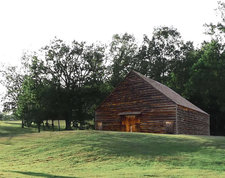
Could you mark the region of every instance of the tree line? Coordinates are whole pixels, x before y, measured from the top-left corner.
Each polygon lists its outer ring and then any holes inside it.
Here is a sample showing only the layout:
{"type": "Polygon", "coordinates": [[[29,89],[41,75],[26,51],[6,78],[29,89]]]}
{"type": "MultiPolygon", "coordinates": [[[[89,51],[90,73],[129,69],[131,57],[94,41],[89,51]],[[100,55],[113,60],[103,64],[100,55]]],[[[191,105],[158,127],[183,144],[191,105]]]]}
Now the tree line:
{"type": "Polygon", "coordinates": [[[211,134],[216,135],[225,135],[225,47],[224,42],[225,28],[224,3],[219,3],[218,10],[221,15],[221,21],[216,24],[206,24],[207,34],[211,36],[211,41],[204,41],[199,48],[195,47],[191,41],[184,42],[181,35],[176,28],[163,26],[154,29],[151,37],[144,35],[143,39],[140,45],[132,34],[114,34],[111,43],[107,45],[99,43],[93,44],[88,44],[85,42],[74,41],[69,44],[62,40],[57,38],[53,39],[50,43],[38,51],[24,54],[22,58],[22,69],[18,71],[18,67],[12,66],[6,67],[0,71],[2,76],[1,83],[7,88],[7,92],[4,98],[4,111],[13,111],[13,115],[17,118],[22,120],[22,126],[28,126],[33,122],[37,124],[39,129],[43,120],[66,120],[66,129],[71,129],[72,126],[76,126],[83,127],[87,121],[94,119],[94,112],[96,108],[103,100],[131,70],[137,71],[147,76],[168,86],[184,97],[210,114],[210,126],[211,134]]]}

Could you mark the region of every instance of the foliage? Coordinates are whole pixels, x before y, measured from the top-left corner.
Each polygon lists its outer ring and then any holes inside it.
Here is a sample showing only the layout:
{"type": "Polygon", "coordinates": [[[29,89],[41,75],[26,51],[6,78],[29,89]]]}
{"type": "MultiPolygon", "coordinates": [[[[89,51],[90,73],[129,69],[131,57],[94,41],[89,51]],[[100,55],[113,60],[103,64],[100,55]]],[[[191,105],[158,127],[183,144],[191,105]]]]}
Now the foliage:
{"type": "Polygon", "coordinates": [[[172,26],[171,28],[167,27],[158,27],[160,28],[155,28],[153,32],[152,38],[150,39],[146,36],[144,36],[143,43],[139,51],[138,57],[142,59],[141,61],[140,59],[139,71],[140,71],[146,75],[160,82],[165,83],[168,81],[168,77],[171,72],[173,71],[176,66],[176,62],[180,60],[182,51],[180,49],[183,43],[181,39],[180,33],[174,28],[172,26]]]}
{"type": "Polygon", "coordinates": [[[195,103],[200,106],[211,114],[211,133],[219,135],[224,134],[225,118],[224,120],[225,108],[225,97],[224,93],[225,87],[225,52],[224,45],[222,45],[218,41],[214,41],[205,44],[199,52],[200,53],[200,57],[196,63],[192,67],[191,71],[191,75],[189,81],[187,90],[188,90],[189,99],[195,103]]]}
{"type": "Polygon", "coordinates": [[[187,92],[188,86],[187,87],[189,79],[191,76],[191,69],[193,65],[197,62],[199,58],[199,54],[197,50],[195,50],[192,42],[185,42],[187,43],[183,43],[180,49],[180,53],[179,60],[178,60],[174,63],[174,67],[172,71],[169,74],[167,84],[170,87],[178,93],[186,97],[188,96],[188,90],[187,92]]]}
{"type": "Polygon", "coordinates": [[[38,82],[30,77],[26,77],[24,80],[22,87],[22,91],[19,96],[18,103],[18,107],[15,113],[16,116],[22,120],[22,127],[25,125],[30,126],[32,122],[36,123],[38,125],[39,131],[40,133],[40,125],[48,112],[49,111],[45,107],[49,105],[44,105],[43,100],[45,101],[46,98],[43,99],[44,95],[44,93],[46,90],[46,86],[38,82]]]}
{"type": "Polygon", "coordinates": [[[70,45],[65,44],[62,40],[55,38],[51,43],[43,48],[42,49],[40,54],[36,53],[32,56],[28,56],[24,61],[24,66],[28,67],[29,75],[23,79],[22,90],[18,98],[17,105],[16,115],[29,125],[31,122],[35,122],[39,126],[45,120],[51,120],[62,119],[66,120],[66,129],[71,129],[71,122],[78,122],[84,124],[86,120],[93,119],[94,115],[94,110],[104,95],[105,91],[102,91],[103,86],[107,84],[102,82],[105,80],[104,71],[105,71],[104,60],[104,51],[105,49],[103,45],[87,45],[83,42],[80,43],[75,41],[70,45]]]}
{"type": "Polygon", "coordinates": [[[206,34],[210,35],[213,39],[219,41],[223,43],[225,42],[224,39],[225,41],[225,2],[219,1],[218,2],[218,8],[216,9],[217,13],[220,17],[220,22],[219,20],[216,24],[212,23],[204,25],[208,28],[207,29],[206,34]]]}
{"type": "Polygon", "coordinates": [[[3,99],[4,101],[4,110],[2,110],[6,112],[16,110],[19,94],[21,93],[21,89],[24,78],[24,75],[22,70],[15,66],[2,66],[1,70],[0,71],[0,82],[5,88],[6,86],[7,91],[3,99]]]}
{"type": "Polygon", "coordinates": [[[110,51],[109,55],[111,60],[110,72],[112,76],[111,77],[111,82],[113,86],[116,86],[131,70],[136,69],[139,58],[136,58],[138,47],[135,40],[135,37],[132,35],[126,33],[122,35],[117,34],[113,36],[112,42],[110,44],[110,51]]]}

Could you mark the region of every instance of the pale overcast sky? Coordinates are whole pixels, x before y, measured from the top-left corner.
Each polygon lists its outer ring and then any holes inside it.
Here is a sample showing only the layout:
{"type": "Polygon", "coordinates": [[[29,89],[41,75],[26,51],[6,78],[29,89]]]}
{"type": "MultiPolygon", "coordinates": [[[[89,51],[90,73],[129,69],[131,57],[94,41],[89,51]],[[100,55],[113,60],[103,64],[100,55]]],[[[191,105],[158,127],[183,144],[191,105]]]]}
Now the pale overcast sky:
{"type": "Polygon", "coordinates": [[[184,39],[194,41],[196,45],[200,43],[206,38],[203,34],[204,29],[203,24],[207,22],[212,22],[216,18],[216,14],[214,10],[217,6],[217,0],[0,0],[0,62],[9,62],[13,64],[17,64],[23,52],[27,50],[36,50],[48,43],[55,36],[64,40],[69,41],[74,39],[79,40],[84,40],[90,42],[100,41],[108,43],[111,39],[113,34],[127,32],[135,35],[141,41],[143,34],[151,35],[153,28],[162,25],[170,26],[172,25],[180,31],[184,39]]]}
{"type": "Polygon", "coordinates": [[[56,36],[66,41],[71,41],[75,39],[79,41],[83,40],[90,42],[101,41],[107,43],[111,40],[113,34],[118,33],[123,33],[127,32],[135,35],[140,42],[144,33],[150,36],[154,27],[165,25],[168,26],[174,26],[181,34],[184,40],[191,40],[196,45],[202,42],[207,37],[203,35],[204,29],[203,24],[215,21],[216,17],[215,11],[217,4],[217,0],[0,0],[0,62],[8,63],[18,65],[23,52],[28,50],[37,50],[48,43],[52,39],[56,36]]]}

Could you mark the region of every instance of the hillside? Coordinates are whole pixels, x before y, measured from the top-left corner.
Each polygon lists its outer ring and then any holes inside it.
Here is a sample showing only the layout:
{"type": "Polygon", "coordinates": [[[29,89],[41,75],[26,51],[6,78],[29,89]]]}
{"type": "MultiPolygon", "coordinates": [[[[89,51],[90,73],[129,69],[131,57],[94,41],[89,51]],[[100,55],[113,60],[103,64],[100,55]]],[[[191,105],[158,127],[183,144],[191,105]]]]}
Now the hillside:
{"type": "Polygon", "coordinates": [[[137,133],[107,132],[99,131],[74,131],[48,132],[34,133],[35,129],[21,129],[18,122],[4,122],[0,121],[0,177],[62,177],[66,178],[73,177],[164,177],[225,177],[225,137],[172,135],[137,133]]]}

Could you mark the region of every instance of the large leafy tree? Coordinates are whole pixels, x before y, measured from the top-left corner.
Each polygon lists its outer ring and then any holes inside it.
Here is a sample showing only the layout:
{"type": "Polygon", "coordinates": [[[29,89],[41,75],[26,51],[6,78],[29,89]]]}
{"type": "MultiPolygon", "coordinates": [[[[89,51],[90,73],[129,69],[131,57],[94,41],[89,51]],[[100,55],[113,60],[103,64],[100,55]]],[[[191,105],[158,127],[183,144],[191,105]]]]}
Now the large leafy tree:
{"type": "Polygon", "coordinates": [[[224,134],[225,124],[224,113],[225,115],[225,97],[224,93],[225,89],[225,49],[223,45],[217,41],[213,41],[204,44],[199,52],[199,58],[197,62],[193,65],[191,71],[191,75],[188,84],[187,93],[190,100],[197,105],[208,112],[211,116],[211,133],[219,135],[224,134]]]}
{"type": "Polygon", "coordinates": [[[22,120],[22,128],[24,125],[29,126],[30,126],[31,122],[37,123],[39,132],[40,132],[40,125],[43,120],[43,117],[40,115],[44,113],[42,110],[45,108],[41,105],[40,98],[38,97],[40,97],[42,93],[41,90],[43,90],[43,87],[38,86],[38,85],[35,80],[27,76],[24,80],[24,83],[23,81],[21,92],[18,98],[16,111],[15,112],[14,114],[19,118],[22,120]]]}
{"type": "Polygon", "coordinates": [[[224,63],[225,65],[224,59],[225,59],[224,55],[225,51],[224,52],[225,44],[224,46],[225,34],[225,3],[221,1],[218,2],[218,7],[216,10],[220,18],[217,23],[206,24],[207,29],[206,34],[210,35],[212,39],[211,42],[205,43],[202,46],[201,50],[199,51],[200,57],[197,63],[193,66],[190,83],[192,84],[188,89],[195,90],[193,93],[189,93],[192,97],[193,101],[203,105],[211,115],[211,133],[218,135],[225,135],[225,130],[224,107],[224,96],[223,92],[225,88],[224,83],[225,78],[224,77],[224,63]],[[193,85],[195,80],[195,85],[199,79],[200,83],[198,84],[199,88],[193,85]],[[204,82],[200,81],[200,77],[205,77],[204,82]],[[196,74],[192,72],[196,70],[196,74]],[[196,94],[199,93],[200,97],[196,94]],[[202,88],[200,90],[200,84],[202,88]]]}
{"type": "Polygon", "coordinates": [[[111,80],[111,85],[116,86],[126,75],[130,71],[137,68],[138,58],[136,58],[138,47],[134,36],[126,33],[122,35],[118,34],[114,35],[112,41],[110,45],[109,56],[111,64],[110,66],[111,80]]]}
{"type": "Polygon", "coordinates": [[[165,83],[168,81],[168,77],[170,73],[174,70],[177,61],[180,60],[181,54],[181,49],[182,42],[180,34],[175,28],[164,27],[160,27],[154,29],[152,36],[150,40],[145,34],[144,39],[142,45],[139,50],[138,56],[139,60],[139,71],[140,71],[150,77],[160,82],[165,83]]]}
{"type": "Polygon", "coordinates": [[[57,114],[54,119],[66,119],[66,129],[71,129],[71,121],[76,120],[82,120],[82,116],[86,114],[84,107],[89,105],[83,101],[84,94],[83,90],[87,91],[91,91],[95,86],[95,88],[99,86],[103,83],[105,67],[104,66],[104,51],[105,49],[103,45],[87,45],[83,42],[79,43],[80,42],[73,41],[71,45],[68,45],[60,39],[54,39],[51,44],[42,49],[43,57],[38,56],[34,56],[29,63],[31,71],[32,78],[40,83],[43,83],[43,81],[48,81],[48,83],[55,92],[56,96],[48,95],[50,97],[55,97],[50,99],[50,101],[54,101],[54,106],[51,110],[55,110],[57,114]]]}

